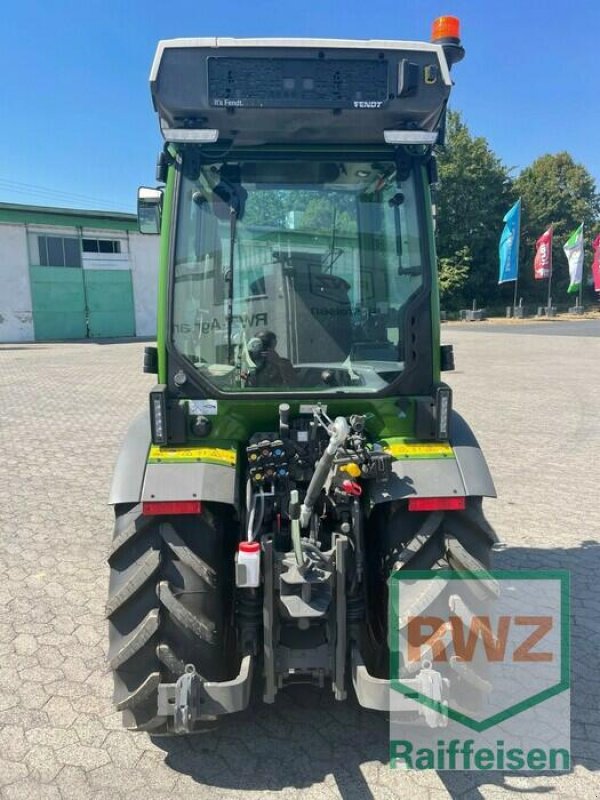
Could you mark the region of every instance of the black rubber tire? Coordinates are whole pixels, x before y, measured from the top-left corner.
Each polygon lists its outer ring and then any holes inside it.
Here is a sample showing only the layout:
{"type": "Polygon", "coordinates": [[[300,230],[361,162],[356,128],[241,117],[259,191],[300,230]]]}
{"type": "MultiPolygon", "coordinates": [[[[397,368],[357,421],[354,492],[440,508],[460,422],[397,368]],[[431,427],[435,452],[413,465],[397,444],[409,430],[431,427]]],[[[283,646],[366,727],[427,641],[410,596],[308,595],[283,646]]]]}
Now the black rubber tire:
{"type": "Polygon", "coordinates": [[[114,534],[109,560],[110,570],[109,592],[106,613],[109,623],[109,642],[108,661],[114,675],[114,704],[123,714],[123,725],[129,729],[168,733],[168,719],[157,714],[158,683],[176,681],[190,662],[200,675],[209,680],[226,680],[237,675],[231,606],[233,571],[233,557],[227,535],[222,515],[204,505],[201,516],[150,517],[142,515],[141,504],[116,506],[114,534]]]}
{"type": "MultiPolygon", "coordinates": [[[[380,508],[373,522],[376,544],[370,555],[369,562],[368,611],[369,629],[366,639],[366,650],[370,655],[370,669],[380,677],[389,678],[388,617],[388,578],[393,570],[435,570],[439,569],[486,573],[491,567],[492,547],[498,540],[482,509],[482,499],[478,497],[467,498],[467,507],[462,511],[434,512],[409,512],[404,504],[399,503],[380,508]]],[[[427,596],[415,594],[415,613],[423,613],[427,606],[427,596]]],[[[489,593],[495,582],[491,579],[480,586],[481,590],[489,593]]]]}

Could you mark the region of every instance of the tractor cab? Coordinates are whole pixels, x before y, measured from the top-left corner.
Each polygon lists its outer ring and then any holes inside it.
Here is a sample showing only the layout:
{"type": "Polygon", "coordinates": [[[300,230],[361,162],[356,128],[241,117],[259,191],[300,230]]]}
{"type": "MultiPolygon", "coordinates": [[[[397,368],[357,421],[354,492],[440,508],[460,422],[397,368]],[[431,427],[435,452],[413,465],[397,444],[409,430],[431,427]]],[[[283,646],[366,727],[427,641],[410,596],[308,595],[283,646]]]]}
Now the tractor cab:
{"type": "MultiPolygon", "coordinates": [[[[261,394],[325,396],[432,393],[438,359],[433,353],[438,315],[432,249],[429,183],[435,175],[431,146],[442,138],[450,85],[449,65],[463,55],[457,38],[434,44],[384,41],[187,39],[160,42],[151,73],[152,96],[166,143],[159,168],[164,179],[171,165],[170,240],[163,301],[168,324],[158,358],[172,375],[183,369],[190,386],[211,397],[261,394]]],[[[141,203],[142,215],[148,216],[147,189],[141,203]]]]}

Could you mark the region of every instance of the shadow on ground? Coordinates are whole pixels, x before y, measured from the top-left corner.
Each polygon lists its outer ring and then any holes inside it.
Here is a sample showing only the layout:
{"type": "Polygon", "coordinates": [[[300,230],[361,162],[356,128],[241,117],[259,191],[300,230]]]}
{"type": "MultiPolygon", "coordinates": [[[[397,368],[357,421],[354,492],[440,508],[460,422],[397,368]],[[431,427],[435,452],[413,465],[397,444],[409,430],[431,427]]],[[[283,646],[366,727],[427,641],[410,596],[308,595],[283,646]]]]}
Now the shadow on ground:
{"type": "MultiPolygon", "coordinates": [[[[240,791],[277,791],[306,788],[325,782],[347,800],[366,800],[375,796],[369,785],[379,776],[388,789],[396,785],[401,789],[402,771],[395,772],[393,782],[389,779],[388,752],[388,721],[385,715],[360,709],[353,697],[347,703],[336,703],[329,692],[298,686],[279,693],[275,706],[258,703],[242,714],[225,719],[214,728],[192,737],[172,738],[154,738],[155,745],[165,751],[167,764],[174,770],[190,776],[202,784],[240,791]],[[366,778],[361,768],[369,764],[366,778]]],[[[571,573],[572,646],[572,706],[571,723],[573,764],[594,772],[600,768],[600,713],[597,694],[597,675],[594,665],[600,642],[600,606],[595,590],[596,577],[600,572],[600,542],[586,540],[578,548],[562,549],[509,548],[496,556],[495,567],[505,569],[568,569],[571,573]]],[[[535,784],[514,784],[514,774],[495,772],[441,773],[439,779],[451,797],[482,798],[482,786],[496,786],[521,794],[561,794],[556,773],[533,773],[535,784]]]]}
{"type": "Polygon", "coordinates": [[[36,349],[47,349],[48,346],[44,345],[35,344],[31,344],[21,345],[10,345],[0,344],[0,352],[9,351],[24,351],[36,349]]]}
{"type": "Polygon", "coordinates": [[[156,341],[156,337],[120,337],[118,338],[96,338],[48,340],[43,343],[35,342],[29,342],[22,344],[4,344],[0,343],[0,352],[7,351],[23,350],[27,351],[44,349],[48,349],[55,345],[63,345],[67,346],[76,345],[95,345],[100,346],[120,344],[153,343],[156,341]]]}

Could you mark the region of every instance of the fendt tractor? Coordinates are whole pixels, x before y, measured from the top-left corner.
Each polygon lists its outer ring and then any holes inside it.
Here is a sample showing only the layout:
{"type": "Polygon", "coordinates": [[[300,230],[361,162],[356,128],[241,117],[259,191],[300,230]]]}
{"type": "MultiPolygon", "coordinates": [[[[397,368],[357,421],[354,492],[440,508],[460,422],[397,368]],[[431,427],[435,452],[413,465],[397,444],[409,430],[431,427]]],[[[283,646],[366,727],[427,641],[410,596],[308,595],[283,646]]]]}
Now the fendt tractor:
{"type": "MultiPolygon", "coordinates": [[[[360,706],[389,709],[388,580],[392,571],[449,569],[486,574],[496,536],[482,513],[482,497],[496,496],[489,470],[471,428],[452,408],[452,390],[440,380],[440,371],[452,367],[452,348],[440,346],[440,315],[430,185],[436,181],[434,145],[443,143],[452,65],[464,56],[455,17],[436,19],[432,42],[283,39],[188,38],[160,42],[151,70],[151,94],[165,144],[157,164],[158,188],[140,188],[138,199],[140,231],[160,234],[157,344],[145,350],[144,371],[158,375],[147,410],[131,425],[119,455],[110,496],[115,515],[108,605],[110,665],[114,674],[114,702],[128,728],[159,733],[190,733],[221,715],[242,711],[257,693],[269,704],[290,684],[311,683],[345,701],[352,685],[360,706]]],[[[423,677],[413,664],[404,684],[418,686],[423,677]]],[[[455,677],[470,697],[468,670],[455,677]]],[[[415,702],[405,697],[407,717],[414,713],[415,702]]]]}

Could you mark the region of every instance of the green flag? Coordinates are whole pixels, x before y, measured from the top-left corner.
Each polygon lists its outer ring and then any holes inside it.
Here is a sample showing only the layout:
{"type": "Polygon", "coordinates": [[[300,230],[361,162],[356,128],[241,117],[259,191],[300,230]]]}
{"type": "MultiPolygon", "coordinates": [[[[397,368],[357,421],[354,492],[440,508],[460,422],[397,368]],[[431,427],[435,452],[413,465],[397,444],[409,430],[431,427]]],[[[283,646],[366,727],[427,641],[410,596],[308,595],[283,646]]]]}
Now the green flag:
{"type": "Polygon", "coordinates": [[[582,283],[584,255],[583,226],[583,222],[576,230],[572,232],[568,240],[563,247],[568,260],[570,277],[570,282],[567,292],[573,294],[579,292],[582,283]]]}

